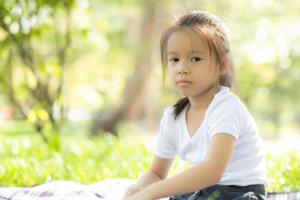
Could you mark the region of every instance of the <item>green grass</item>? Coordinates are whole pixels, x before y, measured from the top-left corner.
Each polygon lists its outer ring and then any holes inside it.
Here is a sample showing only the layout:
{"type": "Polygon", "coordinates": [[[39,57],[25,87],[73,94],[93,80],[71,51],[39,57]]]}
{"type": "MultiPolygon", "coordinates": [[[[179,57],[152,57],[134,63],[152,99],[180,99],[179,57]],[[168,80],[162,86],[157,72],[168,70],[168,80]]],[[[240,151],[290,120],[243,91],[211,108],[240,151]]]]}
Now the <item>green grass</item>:
{"type": "MultiPolygon", "coordinates": [[[[92,183],[110,178],[128,178],[135,179],[142,175],[149,167],[152,161],[153,149],[149,137],[129,134],[124,134],[119,139],[109,136],[105,137],[89,138],[85,136],[80,136],[64,135],[61,139],[62,148],[58,151],[56,151],[43,142],[39,136],[35,134],[0,134],[0,186],[30,186],[43,183],[47,181],[60,179],[77,181],[84,183],[92,183]]],[[[275,156],[268,154],[267,157],[268,177],[270,184],[268,191],[300,191],[300,155],[296,152],[289,153],[275,156]]],[[[170,175],[178,172],[189,166],[177,159],[171,169],[170,175]]]]}
{"type": "Polygon", "coordinates": [[[106,137],[89,139],[82,137],[63,136],[62,141],[62,149],[58,152],[44,143],[40,138],[34,135],[28,136],[0,136],[0,182],[1,186],[26,186],[38,184],[55,179],[64,179],[78,181],[87,183],[94,182],[108,178],[119,177],[128,177],[132,178],[138,176],[140,171],[144,171],[151,161],[148,151],[142,143],[135,140],[135,144],[130,140],[119,140],[112,137],[106,137]],[[132,162],[134,166],[131,166],[132,162]]]}
{"type": "Polygon", "coordinates": [[[300,154],[294,150],[295,151],[291,151],[288,153],[283,153],[279,155],[274,155],[270,154],[266,154],[267,168],[268,169],[267,174],[270,185],[268,188],[269,191],[279,191],[281,192],[300,191],[300,154]]]}

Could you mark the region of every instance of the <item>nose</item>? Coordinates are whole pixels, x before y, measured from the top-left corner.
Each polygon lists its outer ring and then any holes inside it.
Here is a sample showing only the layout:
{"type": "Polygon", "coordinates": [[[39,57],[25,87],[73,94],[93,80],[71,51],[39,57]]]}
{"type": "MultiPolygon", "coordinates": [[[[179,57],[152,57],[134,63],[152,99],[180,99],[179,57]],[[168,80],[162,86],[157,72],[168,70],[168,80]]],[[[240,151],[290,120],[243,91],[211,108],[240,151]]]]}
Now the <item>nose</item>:
{"type": "Polygon", "coordinates": [[[181,61],[183,62],[178,63],[178,68],[177,73],[180,74],[189,74],[190,72],[189,68],[188,67],[188,63],[185,62],[185,61],[181,61]]]}

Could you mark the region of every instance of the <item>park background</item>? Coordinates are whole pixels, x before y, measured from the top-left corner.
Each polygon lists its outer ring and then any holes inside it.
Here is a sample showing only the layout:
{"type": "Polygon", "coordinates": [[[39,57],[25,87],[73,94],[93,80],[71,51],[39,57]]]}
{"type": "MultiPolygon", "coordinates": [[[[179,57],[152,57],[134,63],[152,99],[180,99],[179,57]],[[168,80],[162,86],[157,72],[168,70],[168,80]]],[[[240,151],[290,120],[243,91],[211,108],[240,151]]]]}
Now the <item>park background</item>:
{"type": "MultiPolygon", "coordinates": [[[[232,54],[236,68],[237,84],[233,91],[239,95],[255,118],[265,143],[269,183],[268,191],[300,191],[300,5],[296,0],[279,1],[275,0],[167,0],[163,1],[147,0],[5,0],[0,0],[0,186],[30,186],[58,179],[71,180],[84,183],[91,183],[112,178],[125,178],[136,179],[144,173],[151,164],[153,153],[153,141],[159,129],[159,122],[164,108],[172,105],[179,97],[167,81],[164,87],[163,83],[159,55],[159,39],[162,32],[174,18],[191,10],[205,10],[222,17],[229,27],[232,44],[232,54]]],[[[169,175],[177,173],[190,166],[176,159],[169,175]]]]}

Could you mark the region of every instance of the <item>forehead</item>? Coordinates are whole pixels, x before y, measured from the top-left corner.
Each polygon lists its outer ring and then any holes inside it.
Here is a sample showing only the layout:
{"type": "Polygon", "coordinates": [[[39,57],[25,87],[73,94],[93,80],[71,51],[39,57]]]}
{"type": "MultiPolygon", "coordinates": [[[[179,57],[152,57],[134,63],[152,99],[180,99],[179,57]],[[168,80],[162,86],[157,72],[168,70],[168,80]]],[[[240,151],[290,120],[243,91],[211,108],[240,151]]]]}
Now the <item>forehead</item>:
{"type": "Polygon", "coordinates": [[[198,33],[192,30],[180,30],[171,34],[168,40],[167,47],[167,52],[168,54],[177,53],[187,53],[191,52],[191,53],[195,52],[206,53],[208,52],[208,43],[206,39],[201,33],[198,33]]]}

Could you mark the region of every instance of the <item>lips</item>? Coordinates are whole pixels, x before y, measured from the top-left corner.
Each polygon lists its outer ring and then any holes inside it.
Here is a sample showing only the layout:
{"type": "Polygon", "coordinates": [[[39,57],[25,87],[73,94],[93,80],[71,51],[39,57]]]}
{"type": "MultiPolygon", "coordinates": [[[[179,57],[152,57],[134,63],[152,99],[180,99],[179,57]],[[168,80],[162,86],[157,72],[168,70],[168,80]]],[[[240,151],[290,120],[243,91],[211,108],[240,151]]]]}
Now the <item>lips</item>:
{"type": "Polygon", "coordinates": [[[177,81],[177,84],[181,86],[187,86],[192,83],[191,81],[187,80],[181,80],[177,81]]]}

